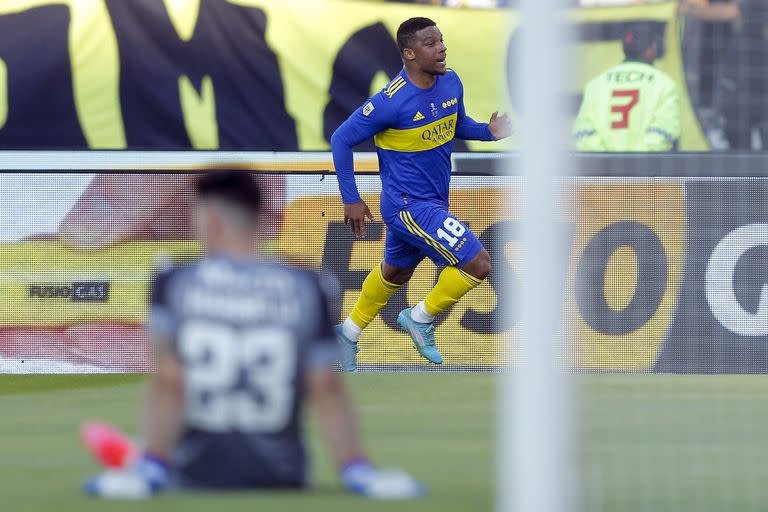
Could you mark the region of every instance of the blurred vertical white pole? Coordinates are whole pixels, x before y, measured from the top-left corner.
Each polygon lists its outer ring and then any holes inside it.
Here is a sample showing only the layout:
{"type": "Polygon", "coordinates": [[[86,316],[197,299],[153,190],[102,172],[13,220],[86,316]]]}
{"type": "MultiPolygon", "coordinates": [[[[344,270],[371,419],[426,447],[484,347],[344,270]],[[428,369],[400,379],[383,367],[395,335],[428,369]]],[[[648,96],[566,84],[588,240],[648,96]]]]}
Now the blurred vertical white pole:
{"type": "Polygon", "coordinates": [[[498,512],[559,512],[577,510],[572,485],[571,451],[570,438],[572,426],[570,418],[567,377],[557,367],[558,352],[556,340],[563,301],[560,293],[565,287],[563,266],[568,260],[567,247],[559,238],[556,224],[558,199],[555,187],[556,177],[567,174],[566,135],[568,131],[565,92],[569,83],[567,41],[563,23],[566,4],[565,0],[520,0],[520,23],[517,36],[517,51],[509,58],[516,59],[512,86],[519,110],[517,127],[521,146],[519,171],[523,178],[519,209],[521,216],[520,231],[514,235],[520,240],[522,289],[507,291],[519,294],[514,302],[520,308],[521,352],[522,362],[515,371],[503,374],[500,389],[500,448],[498,512]]]}

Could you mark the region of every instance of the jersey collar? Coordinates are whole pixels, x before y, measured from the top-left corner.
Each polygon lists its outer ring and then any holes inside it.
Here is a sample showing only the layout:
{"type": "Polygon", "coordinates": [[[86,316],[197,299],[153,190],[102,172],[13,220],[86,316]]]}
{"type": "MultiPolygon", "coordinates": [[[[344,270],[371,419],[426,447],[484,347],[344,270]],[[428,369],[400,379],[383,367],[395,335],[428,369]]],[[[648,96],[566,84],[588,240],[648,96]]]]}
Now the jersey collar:
{"type": "Polygon", "coordinates": [[[416,91],[425,93],[433,91],[437,87],[439,78],[440,80],[440,75],[435,75],[435,80],[432,86],[426,89],[417,86],[411,82],[404,67],[403,67],[399,75],[403,77],[407,84],[411,85],[416,91]]]}

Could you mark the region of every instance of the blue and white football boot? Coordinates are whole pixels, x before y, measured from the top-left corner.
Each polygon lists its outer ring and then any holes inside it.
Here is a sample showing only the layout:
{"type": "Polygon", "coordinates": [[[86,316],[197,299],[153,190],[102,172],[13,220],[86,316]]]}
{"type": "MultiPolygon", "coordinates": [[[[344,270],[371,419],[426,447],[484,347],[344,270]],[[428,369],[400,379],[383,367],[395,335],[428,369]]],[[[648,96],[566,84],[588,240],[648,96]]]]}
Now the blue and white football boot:
{"type": "Polygon", "coordinates": [[[411,316],[411,312],[412,308],[407,308],[399,313],[398,318],[398,322],[408,333],[412,339],[414,347],[422,356],[434,364],[442,364],[442,358],[435,345],[434,326],[434,322],[426,323],[422,323],[414,321],[411,316]]]}
{"type": "Polygon", "coordinates": [[[358,344],[345,336],[343,330],[343,326],[340,324],[333,327],[341,350],[341,361],[340,361],[342,370],[346,372],[357,372],[356,355],[359,349],[358,344]]]}

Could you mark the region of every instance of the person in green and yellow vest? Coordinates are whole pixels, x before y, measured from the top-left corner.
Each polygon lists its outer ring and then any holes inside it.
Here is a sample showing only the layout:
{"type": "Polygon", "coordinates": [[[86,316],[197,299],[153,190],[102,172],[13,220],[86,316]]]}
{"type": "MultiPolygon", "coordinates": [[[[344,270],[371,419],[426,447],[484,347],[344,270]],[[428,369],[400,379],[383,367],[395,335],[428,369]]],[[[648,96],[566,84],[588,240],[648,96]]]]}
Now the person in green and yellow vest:
{"type": "Polygon", "coordinates": [[[605,71],[586,84],[582,103],[572,131],[577,151],[607,152],[657,152],[674,150],[681,130],[680,93],[677,85],[671,77],[653,66],[653,62],[660,56],[661,34],[647,23],[636,23],[629,26],[623,37],[623,49],[626,57],[625,61],[605,71]]]}

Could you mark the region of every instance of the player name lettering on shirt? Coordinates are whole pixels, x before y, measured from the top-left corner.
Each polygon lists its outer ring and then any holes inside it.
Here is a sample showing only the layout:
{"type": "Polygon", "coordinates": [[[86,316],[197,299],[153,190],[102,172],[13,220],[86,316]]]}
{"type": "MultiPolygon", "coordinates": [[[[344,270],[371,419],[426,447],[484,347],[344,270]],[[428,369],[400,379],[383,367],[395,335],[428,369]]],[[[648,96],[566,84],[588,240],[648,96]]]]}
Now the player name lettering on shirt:
{"type": "Polygon", "coordinates": [[[436,143],[444,142],[450,140],[454,137],[455,119],[449,119],[451,120],[436,124],[430,129],[423,130],[421,134],[422,139],[436,143]]]}
{"type": "Polygon", "coordinates": [[[641,71],[614,71],[607,74],[608,82],[620,84],[624,83],[651,82],[655,79],[655,74],[641,71]]]}
{"type": "Polygon", "coordinates": [[[299,303],[291,297],[281,297],[262,293],[248,296],[243,294],[223,295],[218,293],[213,300],[210,291],[200,288],[195,288],[186,293],[182,302],[183,311],[186,316],[192,316],[213,317],[229,321],[248,324],[266,321],[288,324],[296,324],[300,319],[299,314],[301,310],[299,303]]]}
{"type": "Polygon", "coordinates": [[[295,284],[291,278],[282,272],[251,272],[246,268],[236,268],[226,262],[209,261],[198,270],[198,276],[202,283],[213,288],[225,288],[235,293],[240,292],[246,293],[256,291],[279,294],[293,293],[295,284]]]}

